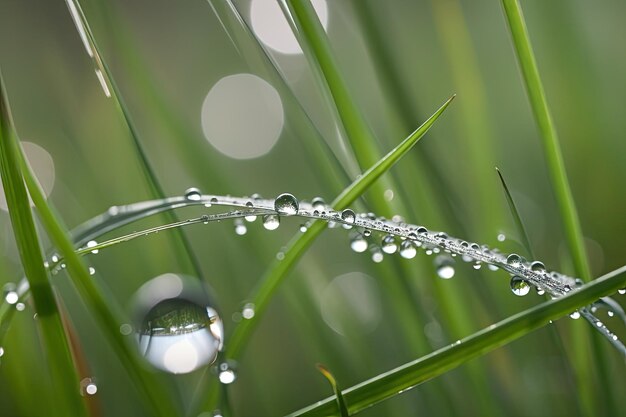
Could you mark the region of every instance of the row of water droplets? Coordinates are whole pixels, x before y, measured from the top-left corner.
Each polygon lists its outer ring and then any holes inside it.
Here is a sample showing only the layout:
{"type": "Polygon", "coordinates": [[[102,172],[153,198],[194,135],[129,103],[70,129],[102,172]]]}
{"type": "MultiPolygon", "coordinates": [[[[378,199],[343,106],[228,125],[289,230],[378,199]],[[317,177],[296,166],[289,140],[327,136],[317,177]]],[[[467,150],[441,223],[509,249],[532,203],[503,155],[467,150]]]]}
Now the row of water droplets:
{"type": "MultiPolygon", "coordinates": [[[[242,197],[204,195],[196,188],[189,188],[183,196],[112,207],[105,213],[85,223],[80,229],[82,238],[77,240],[79,254],[97,254],[100,249],[165,229],[200,223],[218,222],[227,219],[233,219],[236,234],[243,235],[247,232],[246,223],[253,223],[260,217],[265,230],[274,230],[279,227],[282,217],[294,215],[308,220],[300,226],[300,232],[306,233],[312,221],[319,220],[326,222],[330,228],[342,228],[351,230],[350,245],[355,252],[370,251],[373,262],[381,262],[385,255],[399,253],[403,258],[410,259],[417,255],[418,249],[428,255],[436,255],[434,260],[438,275],[446,280],[455,275],[454,258],[459,257],[479,270],[484,263],[490,270],[503,269],[511,275],[510,285],[513,293],[519,296],[527,295],[533,285],[539,294],[546,292],[556,299],[581,285],[581,281],[556,272],[549,272],[542,263],[537,261],[529,262],[517,254],[506,255],[495,249],[451,237],[442,232],[430,231],[424,227],[406,223],[397,216],[390,220],[368,213],[356,213],[351,209],[335,210],[320,198],[313,198],[311,202],[301,201],[291,194],[285,193],[273,199],[264,199],[260,196],[242,197]],[[95,239],[102,234],[149,215],[193,205],[201,205],[207,208],[224,206],[235,209],[224,213],[207,214],[200,217],[168,224],[130,234],[98,244],[95,239]]],[[[28,291],[28,283],[23,279],[18,286],[13,285],[5,286],[4,304],[14,305],[17,310],[24,309],[23,298],[28,291]]],[[[571,318],[578,318],[582,315],[624,352],[623,346],[601,321],[592,314],[596,308],[596,303],[591,307],[572,313],[571,318]]],[[[233,382],[236,376],[234,364],[223,362],[215,367],[220,381],[227,384],[233,382]]],[[[64,268],[64,263],[58,255],[53,255],[45,264],[54,273],[64,268]]],[[[254,305],[248,302],[241,311],[241,318],[250,319],[254,317],[254,305]]],[[[615,309],[623,318],[623,311],[615,302],[608,307],[610,316],[615,309]]],[[[217,311],[206,309],[216,315],[217,311]]],[[[96,271],[90,267],[90,274],[96,271]]],[[[219,344],[224,343],[220,336],[219,344]]],[[[626,293],[624,289],[619,294],[626,293]]]]}

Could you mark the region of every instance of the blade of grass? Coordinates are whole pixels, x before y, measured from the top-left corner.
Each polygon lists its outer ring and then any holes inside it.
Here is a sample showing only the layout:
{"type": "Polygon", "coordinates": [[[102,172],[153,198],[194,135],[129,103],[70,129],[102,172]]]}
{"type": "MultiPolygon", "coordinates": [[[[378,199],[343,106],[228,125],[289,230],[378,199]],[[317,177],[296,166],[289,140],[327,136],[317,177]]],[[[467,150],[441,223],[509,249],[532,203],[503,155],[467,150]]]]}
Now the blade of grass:
{"type": "MultiPolygon", "coordinates": [[[[304,234],[300,234],[293,238],[284,252],[284,258],[273,262],[262,279],[252,299],[255,307],[255,314],[252,319],[242,321],[235,329],[225,352],[227,358],[235,358],[239,356],[253,330],[258,323],[269,302],[279,286],[292,268],[318,235],[325,229],[325,223],[315,222],[304,234]]],[[[362,195],[373,182],[386,172],[417,143],[441,115],[453,99],[454,95],[444,103],[437,111],[409,136],[349,186],[335,199],[331,205],[338,210],[344,209],[362,195]]]]}
{"type": "MultiPolygon", "coordinates": [[[[626,265],[601,277],[560,298],[548,301],[503,320],[456,343],[343,391],[343,395],[348,405],[350,414],[354,414],[377,403],[434,378],[472,359],[483,355],[497,348],[507,344],[555,320],[565,316],[571,312],[592,303],[596,300],[614,293],[626,284],[626,265]]],[[[290,415],[291,416],[327,416],[336,415],[335,397],[330,397],[290,415]]]]}
{"type": "Polygon", "coordinates": [[[505,180],[499,168],[497,166],[495,169],[498,175],[502,185],[506,200],[515,224],[517,230],[522,240],[522,244],[526,250],[529,256],[533,259],[535,258],[527,233],[522,220],[512,197],[509,190],[505,180]]]}
{"type": "MultiPolygon", "coordinates": [[[[576,208],[569,184],[561,151],[558,137],[549,108],[530,41],[529,35],[518,0],[501,0],[502,4],[523,78],[525,87],[535,119],[539,127],[543,151],[546,161],[550,179],[555,195],[560,214],[562,225],[565,231],[567,245],[574,264],[576,275],[587,282],[591,276],[588,259],[585,250],[583,235],[576,208]]],[[[576,356],[577,382],[586,414],[592,414],[597,409],[596,404],[598,400],[594,394],[589,382],[593,373],[588,360],[589,348],[586,335],[587,329],[574,330],[574,343],[577,347],[576,356]]]]}
{"type": "MultiPolygon", "coordinates": [[[[90,27],[81,7],[79,0],[66,0],[71,16],[86,47],[89,54],[92,58],[96,67],[96,72],[108,98],[112,99],[116,108],[121,115],[129,133],[134,150],[139,160],[148,186],[153,197],[163,199],[167,196],[162,187],[146,153],[134,124],[129,110],[124,100],[108,66],[103,58],[90,27]]],[[[201,279],[203,275],[198,261],[186,236],[181,230],[177,229],[175,235],[181,246],[174,244],[173,249],[179,254],[178,259],[187,259],[196,276],[201,279]]],[[[164,216],[169,221],[177,220],[176,216],[170,212],[166,212],[164,216]]]]}
{"type": "Polygon", "coordinates": [[[52,383],[58,388],[54,396],[53,410],[56,416],[70,415],[87,416],[84,402],[80,396],[78,375],[73,360],[53,290],[45,268],[39,240],[21,170],[20,171],[18,144],[13,133],[12,123],[3,80],[0,73],[0,173],[20,258],[27,278],[31,288],[34,305],[38,318],[36,322],[41,336],[52,383]]]}
{"type": "Polygon", "coordinates": [[[339,387],[334,376],[332,374],[325,366],[321,364],[317,364],[317,367],[321,374],[327,379],[331,386],[333,390],[336,399],[336,403],[341,417],[348,417],[349,415],[347,407],[340,388],[339,387]]]}
{"type": "MultiPolygon", "coordinates": [[[[145,401],[152,409],[154,415],[165,416],[176,415],[177,411],[171,400],[171,396],[156,383],[151,375],[141,367],[137,353],[124,338],[119,331],[119,327],[122,320],[117,318],[109,302],[95,285],[83,263],[75,252],[72,242],[67,232],[49,206],[29,165],[22,152],[19,152],[19,158],[25,181],[32,199],[40,215],[42,222],[50,237],[65,259],[70,276],[82,299],[99,324],[100,329],[105,333],[115,353],[118,357],[145,401]]],[[[31,291],[35,290],[31,284],[31,291]]]]}

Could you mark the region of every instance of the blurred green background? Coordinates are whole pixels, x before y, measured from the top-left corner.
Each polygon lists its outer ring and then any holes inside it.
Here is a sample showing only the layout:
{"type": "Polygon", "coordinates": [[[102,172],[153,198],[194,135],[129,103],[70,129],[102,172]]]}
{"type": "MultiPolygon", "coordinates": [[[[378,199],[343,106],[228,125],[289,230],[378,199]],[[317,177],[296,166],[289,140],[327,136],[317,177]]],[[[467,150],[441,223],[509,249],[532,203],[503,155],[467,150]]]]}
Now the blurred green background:
{"type": "MultiPolygon", "coordinates": [[[[315,2],[350,90],[377,138],[381,156],[411,132],[454,92],[458,97],[421,143],[391,171],[395,186],[381,195],[370,193],[354,209],[366,210],[374,199],[401,203],[404,219],[472,241],[496,246],[504,251],[523,253],[494,168],[501,168],[526,225],[535,254],[551,269],[572,273],[558,213],[547,176],[536,125],[532,117],[499,1],[424,0],[416,1],[322,0],[315,2]]],[[[211,194],[274,196],[287,191],[306,201],[318,195],[329,201],[359,173],[354,154],[310,66],[271,0],[236,1],[236,6],[274,60],[286,82],[259,55],[258,43],[247,41],[241,26],[221,15],[225,9],[202,0],[164,1],[84,0],[81,5],[130,112],[145,150],[167,195],[180,195],[191,185],[211,194]],[[329,177],[326,163],[309,151],[319,132],[347,174],[329,177]]],[[[238,365],[238,378],[228,389],[234,416],[285,415],[332,393],[314,365],[323,362],[345,388],[423,355],[544,300],[540,296],[514,297],[508,287],[508,275],[459,265],[453,280],[437,279],[431,259],[422,254],[410,261],[391,255],[378,266],[366,255],[351,252],[346,231],[328,230],[299,263],[273,301],[238,365]]],[[[114,206],[152,198],[121,115],[104,94],[63,0],[0,0],[0,62],[16,127],[27,153],[50,199],[70,229],[114,206]]],[[[558,132],[595,277],[625,264],[626,100],[626,5],[623,1],[529,0],[521,2],[558,132]]],[[[575,368],[568,360],[578,348],[571,331],[589,323],[565,319],[369,410],[362,415],[581,415],[575,368]]],[[[185,228],[226,328],[226,344],[241,310],[270,261],[297,230],[299,221],[288,219],[273,233],[253,223],[245,236],[237,236],[229,222],[185,228]]],[[[29,305],[17,314],[4,340],[0,368],[0,415],[44,415],[55,399],[29,305]]],[[[180,259],[172,232],[164,232],[86,256],[113,305],[128,309],[133,293],[147,280],[167,272],[193,274],[187,259],[180,259]]],[[[59,274],[53,281],[74,325],[91,377],[99,389],[89,400],[100,415],[135,416],[146,415],[129,380],[66,277],[59,274]]],[[[599,415],[625,414],[619,406],[626,378],[623,357],[592,331],[583,330],[592,349],[586,360],[592,372],[586,383],[599,415]]],[[[0,206],[0,284],[19,281],[22,271],[5,206],[0,206]]],[[[191,404],[199,382],[216,376],[199,371],[183,377],[160,374],[182,406],[191,404]]],[[[164,219],[154,218],[129,226],[113,235],[157,224],[164,219]]],[[[618,335],[626,337],[622,323],[599,313],[618,335]]],[[[182,210],[178,217],[195,216],[198,210],[182,210]]]]}

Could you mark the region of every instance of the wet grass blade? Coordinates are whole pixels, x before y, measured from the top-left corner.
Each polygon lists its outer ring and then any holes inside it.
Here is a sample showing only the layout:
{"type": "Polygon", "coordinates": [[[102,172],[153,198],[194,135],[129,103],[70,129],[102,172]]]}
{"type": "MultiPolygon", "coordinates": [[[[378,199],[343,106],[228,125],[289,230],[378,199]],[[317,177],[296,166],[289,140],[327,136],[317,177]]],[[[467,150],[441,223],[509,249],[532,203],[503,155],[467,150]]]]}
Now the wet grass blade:
{"type": "MultiPolygon", "coordinates": [[[[566,315],[575,310],[590,304],[600,298],[614,293],[626,284],[626,265],[589,283],[563,297],[545,302],[539,305],[501,321],[456,343],[343,391],[343,395],[347,403],[350,414],[354,414],[377,403],[434,378],[471,360],[509,343],[566,315]]],[[[335,397],[330,397],[290,415],[291,416],[327,416],[336,415],[335,397]]]]}
{"type": "Polygon", "coordinates": [[[516,227],[521,239],[522,239],[522,243],[528,254],[534,259],[535,257],[525,228],[519,212],[511,195],[505,180],[499,168],[497,166],[495,169],[500,179],[507,202],[516,227]]]}
{"type": "Polygon", "coordinates": [[[320,372],[329,382],[333,390],[335,396],[338,409],[341,417],[348,417],[349,415],[347,407],[340,388],[339,387],[334,376],[332,374],[325,366],[321,364],[317,364],[317,367],[320,372]]]}
{"type": "MultiPolygon", "coordinates": [[[[274,261],[262,279],[252,299],[255,309],[255,314],[252,319],[242,321],[235,329],[226,350],[226,358],[235,358],[239,356],[253,330],[258,323],[271,299],[280,285],[291,269],[310,246],[318,235],[324,230],[327,224],[320,222],[315,222],[305,233],[296,235],[287,246],[284,252],[284,259],[274,261]]],[[[453,99],[454,95],[447,101],[425,122],[395,148],[373,166],[358,179],[349,186],[333,201],[332,206],[338,210],[345,208],[363,194],[369,186],[388,170],[417,143],[441,115],[453,99]]]]}
{"type": "MultiPolygon", "coordinates": [[[[150,374],[140,367],[137,353],[118,331],[122,320],[116,317],[109,302],[98,289],[78,255],[74,251],[73,244],[67,232],[49,206],[30,167],[20,151],[19,158],[27,187],[34,203],[40,215],[41,220],[51,239],[64,258],[71,278],[83,301],[98,323],[100,329],[104,332],[114,351],[128,373],[138,390],[143,396],[155,415],[163,416],[176,415],[177,411],[171,400],[171,396],[157,385],[150,374]]],[[[36,286],[31,285],[31,291],[34,295],[36,286]]]]}
{"type": "Polygon", "coordinates": [[[38,318],[36,322],[39,330],[52,384],[58,388],[52,405],[56,411],[56,415],[70,415],[87,416],[86,409],[79,390],[79,380],[53,290],[44,265],[44,260],[19,162],[19,145],[15,137],[2,77],[0,76],[0,172],[14,234],[22,264],[31,289],[35,309],[38,318]]]}
{"type": "Polygon", "coordinates": [[[525,23],[518,0],[501,0],[504,9],[526,89],[534,116],[540,130],[543,148],[551,183],[555,193],[565,232],[569,250],[571,254],[577,275],[584,280],[589,280],[591,276],[587,256],[585,250],[581,227],[568,180],[557,134],[548,105],[525,23]]]}

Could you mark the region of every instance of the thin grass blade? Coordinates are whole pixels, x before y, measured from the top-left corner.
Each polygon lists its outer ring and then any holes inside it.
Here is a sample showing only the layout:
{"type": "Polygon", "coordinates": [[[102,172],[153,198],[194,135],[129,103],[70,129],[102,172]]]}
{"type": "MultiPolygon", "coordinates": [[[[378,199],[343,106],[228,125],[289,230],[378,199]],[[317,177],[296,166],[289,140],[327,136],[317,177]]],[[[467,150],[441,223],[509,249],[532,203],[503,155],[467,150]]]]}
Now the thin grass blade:
{"type": "Polygon", "coordinates": [[[331,386],[333,390],[335,396],[338,409],[341,417],[348,417],[349,415],[347,407],[341,391],[333,374],[322,364],[318,364],[317,367],[321,374],[327,379],[331,386]]]}
{"type": "Polygon", "coordinates": [[[527,233],[520,215],[516,205],[510,193],[509,189],[503,176],[499,168],[497,166],[495,169],[499,177],[508,205],[516,227],[521,239],[522,239],[522,244],[533,260],[535,257],[527,233]]]}

